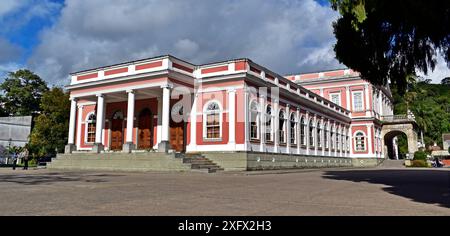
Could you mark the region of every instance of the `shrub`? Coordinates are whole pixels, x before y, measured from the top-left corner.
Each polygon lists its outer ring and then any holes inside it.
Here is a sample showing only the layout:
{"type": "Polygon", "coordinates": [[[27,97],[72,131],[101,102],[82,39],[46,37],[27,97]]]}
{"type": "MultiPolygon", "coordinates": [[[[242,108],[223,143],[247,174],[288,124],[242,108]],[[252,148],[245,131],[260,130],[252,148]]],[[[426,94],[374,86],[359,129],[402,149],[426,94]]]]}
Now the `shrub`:
{"type": "Polygon", "coordinates": [[[421,160],[425,161],[427,157],[427,154],[423,151],[416,151],[414,154],[414,159],[412,160],[421,160]]]}
{"type": "Polygon", "coordinates": [[[428,163],[424,160],[414,160],[411,162],[411,166],[409,167],[428,167],[428,163]]]}

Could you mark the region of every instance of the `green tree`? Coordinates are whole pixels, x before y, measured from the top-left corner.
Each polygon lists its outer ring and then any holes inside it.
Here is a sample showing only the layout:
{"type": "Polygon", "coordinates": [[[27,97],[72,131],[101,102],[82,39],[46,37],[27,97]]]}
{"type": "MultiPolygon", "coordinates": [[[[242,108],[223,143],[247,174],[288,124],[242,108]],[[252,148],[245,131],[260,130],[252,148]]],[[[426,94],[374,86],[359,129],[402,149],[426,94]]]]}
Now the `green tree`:
{"type": "Polygon", "coordinates": [[[3,90],[4,94],[2,100],[4,111],[7,115],[21,116],[30,115],[38,113],[40,109],[39,105],[42,94],[49,90],[45,82],[39,76],[28,70],[24,69],[25,70],[19,70],[15,72],[10,72],[4,82],[0,85],[0,89],[3,90]]]}
{"type": "Polygon", "coordinates": [[[40,106],[41,114],[35,118],[35,124],[30,137],[30,152],[35,156],[43,156],[49,154],[55,154],[56,149],[60,152],[64,150],[64,147],[67,141],[69,121],[70,105],[69,94],[65,93],[61,88],[56,87],[44,93],[42,97],[40,106]]]}
{"type": "Polygon", "coordinates": [[[441,83],[442,85],[446,85],[450,86],[450,77],[447,77],[443,79],[442,78],[441,83]]]}
{"type": "Polygon", "coordinates": [[[383,0],[330,0],[333,9],[338,11],[342,15],[333,25],[337,42],[334,48],[338,60],[347,66],[360,72],[362,77],[378,85],[385,85],[388,80],[397,85],[398,92],[402,94],[406,89],[408,75],[416,75],[416,69],[427,74],[429,70],[434,70],[439,52],[450,66],[450,19],[449,15],[450,9],[450,1],[426,0],[393,1],[383,0]]]}

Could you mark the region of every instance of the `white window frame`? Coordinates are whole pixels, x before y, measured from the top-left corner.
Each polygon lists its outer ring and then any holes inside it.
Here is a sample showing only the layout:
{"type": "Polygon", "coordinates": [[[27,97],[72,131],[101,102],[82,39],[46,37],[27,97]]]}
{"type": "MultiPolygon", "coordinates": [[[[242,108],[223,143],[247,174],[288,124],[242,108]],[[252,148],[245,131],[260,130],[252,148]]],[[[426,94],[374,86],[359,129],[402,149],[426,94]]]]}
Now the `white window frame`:
{"type": "Polygon", "coordinates": [[[206,140],[210,141],[222,140],[223,135],[222,130],[223,132],[223,108],[221,104],[218,100],[210,100],[204,105],[203,110],[203,139],[206,140]],[[207,115],[212,114],[213,114],[213,112],[207,111],[208,106],[212,103],[217,103],[219,108],[219,138],[208,138],[207,135],[207,115]]]}
{"type": "Polygon", "coordinates": [[[307,138],[308,126],[307,122],[308,122],[305,116],[301,115],[300,118],[300,122],[299,120],[300,126],[300,143],[302,146],[306,146],[307,144],[307,138]],[[302,129],[303,131],[303,138],[302,135],[302,129]]]}
{"type": "Polygon", "coordinates": [[[309,148],[314,147],[316,146],[315,133],[316,132],[314,123],[315,125],[314,119],[310,118],[309,122],[308,123],[308,134],[309,148]],[[311,129],[312,127],[312,131],[311,129]]]}
{"type": "Polygon", "coordinates": [[[362,91],[352,91],[352,111],[357,112],[363,112],[365,111],[364,107],[365,109],[364,92],[362,91]],[[356,109],[355,104],[356,104],[355,101],[355,94],[361,94],[361,109],[356,109]]]}
{"type": "Polygon", "coordinates": [[[274,130],[273,126],[274,124],[273,107],[269,104],[265,106],[264,113],[264,141],[267,142],[274,142],[273,130],[274,130]],[[269,135],[270,139],[267,139],[267,131],[268,129],[267,124],[269,118],[270,120],[270,131],[269,135]],[[271,114],[267,114],[267,109],[270,107],[271,114]]]}
{"type": "Polygon", "coordinates": [[[339,92],[332,92],[334,93],[330,93],[329,96],[329,100],[334,103],[340,106],[341,106],[341,93],[339,92]],[[335,94],[336,95],[338,96],[338,103],[335,103],[332,98],[335,94]]]}
{"type": "Polygon", "coordinates": [[[358,130],[354,132],[354,144],[355,150],[353,151],[358,152],[366,152],[367,150],[367,144],[368,146],[367,140],[367,136],[365,132],[361,130],[358,130]],[[364,150],[358,150],[357,147],[357,135],[358,133],[362,133],[363,135],[364,146],[364,150]]]}
{"type": "Polygon", "coordinates": [[[250,106],[249,124],[249,128],[250,128],[249,132],[250,132],[249,136],[251,140],[259,140],[260,138],[260,127],[261,129],[260,121],[260,117],[261,113],[260,110],[260,106],[256,100],[252,100],[250,103],[249,108],[250,106]],[[252,137],[252,131],[251,133],[252,124],[251,126],[252,121],[252,117],[254,113],[254,110],[252,110],[252,105],[255,104],[256,104],[256,115],[255,119],[256,127],[256,137],[252,137]]]}
{"type": "MultiPolygon", "coordinates": [[[[96,123],[96,119],[93,121],[89,121],[89,117],[92,115],[95,115],[96,118],[96,114],[95,111],[92,111],[88,113],[85,118],[85,133],[84,142],[87,144],[93,144],[95,143],[95,139],[94,138],[94,142],[88,142],[88,124],[90,123],[96,123]]],[[[95,124],[95,129],[94,134],[96,137],[96,134],[97,124],[95,124]]]]}
{"type": "Polygon", "coordinates": [[[323,132],[322,122],[320,120],[316,122],[316,131],[315,129],[316,136],[317,146],[318,148],[322,148],[323,146],[323,141],[321,137],[323,132]]]}
{"type": "Polygon", "coordinates": [[[298,136],[297,132],[298,130],[298,120],[295,113],[293,112],[292,112],[289,117],[289,119],[288,121],[290,125],[289,127],[290,131],[290,137],[288,137],[289,139],[289,144],[297,144],[298,136]],[[292,142],[292,135],[294,135],[294,142],[292,142]],[[294,123],[294,125],[292,128],[292,123],[294,123]],[[293,117],[293,121],[292,119],[293,117]]]}

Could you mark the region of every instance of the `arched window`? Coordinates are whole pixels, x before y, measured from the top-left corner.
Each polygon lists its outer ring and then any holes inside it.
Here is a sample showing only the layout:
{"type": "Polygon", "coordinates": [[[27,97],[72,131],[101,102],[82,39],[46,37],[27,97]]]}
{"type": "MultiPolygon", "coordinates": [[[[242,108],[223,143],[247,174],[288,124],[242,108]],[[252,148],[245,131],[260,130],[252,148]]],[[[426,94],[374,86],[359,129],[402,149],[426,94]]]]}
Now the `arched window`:
{"type": "Polygon", "coordinates": [[[309,143],[310,147],[314,147],[315,140],[314,139],[314,124],[313,119],[310,119],[309,124],[309,143]]]}
{"type": "Polygon", "coordinates": [[[206,105],[205,114],[206,118],[204,124],[204,128],[206,132],[206,138],[210,139],[214,139],[221,138],[221,109],[218,103],[216,102],[211,102],[206,105]]]}
{"type": "Polygon", "coordinates": [[[96,117],[95,113],[91,113],[87,116],[86,123],[86,142],[89,143],[93,143],[95,142],[96,130],[96,117]]]}
{"type": "Polygon", "coordinates": [[[259,120],[260,120],[259,116],[259,112],[258,105],[256,102],[252,102],[250,106],[250,138],[253,139],[258,139],[259,137],[259,120]]]}
{"type": "Polygon", "coordinates": [[[281,143],[285,143],[286,141],[285,135],[286,131],[286,127],[285,126],[286,124],[285,119],[285,115],[284,111],[281,110],[279,113],[279,142],[281,143]]]}
{"type": "Polygon", "coordinates": [[[295,114],[291,114],[290,119],[290,144],[297,144],[297,138],[296,140],[297,132],[297,126],[296,119],[294,115],[295,114]]]}
{"type": "Polygon", "coordinates": [[[274,140],[272,138],[273,134],[272,129],[272,110],[270,104],[268,107],[267,105],[265,116],[265,139],[266,141],[270,141],[274,140]]]}
{"type": "Polygon", "coordinates": [[[302,117],[300,122],[301,128],[300,133],[301,145],[306,145],[306,122],[304,118],[305,117],[302,117]]]}
{"type": "Polygon", "coordinates": [[[355,134],[355,150],[358,151],[365,151],[366,149],[366,145],[365,134],[362,132],[360,131],[355,134]]]}
{"type": "Polygon", "coordinates": [[[322,129],[320,121],[318,121],[317,124],[316,128],[317,132],[317,146],[320,148],[322,148],[322,129]]]}
{"type": "Polygon", "coordinates": [[[324,140],[325,148],[328,149],[329,149],[329,143],[328,134],[329,132],[328,125],[325,121],[324,130],[324,140]]]}

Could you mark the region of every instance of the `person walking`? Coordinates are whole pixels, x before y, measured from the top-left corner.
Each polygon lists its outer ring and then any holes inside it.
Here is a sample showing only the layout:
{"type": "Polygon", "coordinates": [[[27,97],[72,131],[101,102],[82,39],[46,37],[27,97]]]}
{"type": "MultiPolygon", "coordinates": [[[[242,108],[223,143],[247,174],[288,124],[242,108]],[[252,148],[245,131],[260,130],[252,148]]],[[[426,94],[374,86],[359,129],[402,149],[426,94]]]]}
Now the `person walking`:
{"type": "Polygon", "coordinates": [[[24,166],[23,169],[26,170],[28,169],[28,164],[29,158],[28,151],[29,150],[25,149],[23,158],[24,162],[24,166]]]}

